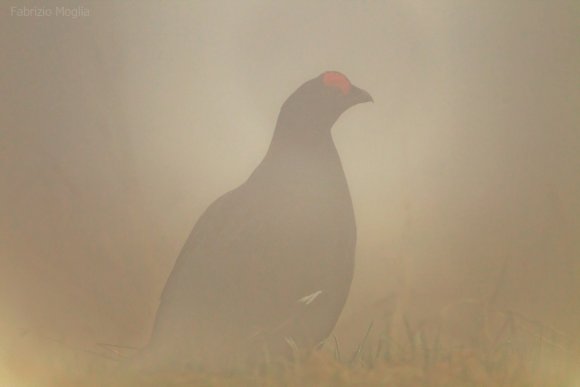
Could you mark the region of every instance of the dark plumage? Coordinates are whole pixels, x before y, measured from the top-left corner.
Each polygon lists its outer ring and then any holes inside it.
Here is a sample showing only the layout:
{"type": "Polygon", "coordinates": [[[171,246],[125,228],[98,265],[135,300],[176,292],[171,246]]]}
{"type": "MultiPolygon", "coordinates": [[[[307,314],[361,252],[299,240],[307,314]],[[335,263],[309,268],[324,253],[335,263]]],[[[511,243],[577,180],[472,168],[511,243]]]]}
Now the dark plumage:
{"type": "Polygon", "coordinates": [[[223,366],[248,356],[254,359],[262,354],[276,355],[286,353],[295,343],[298,348],[310,349],[327,337],[333,328],[347,298],[353,273],[356,230],[353,209],[348,187],[338,154],[331,136],[331,127],[343,112],[353,105],[373,100],[368,93],[350,84],[345,76],[337,72],[327,72],[303,84],[282,105],[270,147],[264,159],[244,184],[216,200],[199,219],[183,248],[163,291],[150,343],[146,351],[157,362],[174,365],[189,363],[223,366]]]}

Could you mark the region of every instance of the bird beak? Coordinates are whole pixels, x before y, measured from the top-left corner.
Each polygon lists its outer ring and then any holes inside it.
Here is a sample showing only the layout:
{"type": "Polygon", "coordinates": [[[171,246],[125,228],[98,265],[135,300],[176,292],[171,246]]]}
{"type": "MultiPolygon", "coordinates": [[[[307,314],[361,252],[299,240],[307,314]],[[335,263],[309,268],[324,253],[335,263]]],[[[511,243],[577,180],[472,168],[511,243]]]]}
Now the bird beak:
{"type": "Polygon", "coordinates": [[[374,101],[371,95],[366,91],[355,86],[352,86],[350,92],[348,93],[348,97],[350,104],[350,106],[353,106],[357,104],[369,102],[374,102],[374,101]]]}

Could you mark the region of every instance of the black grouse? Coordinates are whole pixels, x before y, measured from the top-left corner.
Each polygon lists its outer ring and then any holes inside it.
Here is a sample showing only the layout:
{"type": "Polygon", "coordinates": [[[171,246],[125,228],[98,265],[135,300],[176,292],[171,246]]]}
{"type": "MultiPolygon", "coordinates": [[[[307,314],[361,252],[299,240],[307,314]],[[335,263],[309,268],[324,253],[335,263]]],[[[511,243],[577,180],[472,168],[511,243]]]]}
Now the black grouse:
{"type": "Polygon", "coordinates": [[[266,156],[244,184],[216,200],[201,216],[184,245],[163,291],[150,342],[145,351],[156,365],[175,366],[191,364],[224,367],[244,359],[286,354],[291,350],[313,348],[330,334],[341,312],[348,294],[353,274],[356,233],[354,213],[348,186],[338,153],[331,136],[331,128],[343,112],[356,104],[373,101],[367,92],[352,85],[344,75],[335,71],[328,71],[302,85],[286,100],[280,111],[272,141],[266,156]]]}

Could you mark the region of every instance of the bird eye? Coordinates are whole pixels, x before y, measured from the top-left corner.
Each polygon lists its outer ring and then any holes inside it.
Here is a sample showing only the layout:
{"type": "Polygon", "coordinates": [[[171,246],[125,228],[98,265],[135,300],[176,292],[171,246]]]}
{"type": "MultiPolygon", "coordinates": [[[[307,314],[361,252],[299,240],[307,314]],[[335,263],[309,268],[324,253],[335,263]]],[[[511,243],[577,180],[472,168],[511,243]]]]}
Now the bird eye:
{"type": "Polygon", "coordinates": [[[346,76],[339,72],[333,71],[329,71],[324,73],[322,79],[324,84],[328,87],[332,87],[338,89],[343,95],[347,95],[351,89],[351,85],[350,81],[346,77],[346,76]]]}

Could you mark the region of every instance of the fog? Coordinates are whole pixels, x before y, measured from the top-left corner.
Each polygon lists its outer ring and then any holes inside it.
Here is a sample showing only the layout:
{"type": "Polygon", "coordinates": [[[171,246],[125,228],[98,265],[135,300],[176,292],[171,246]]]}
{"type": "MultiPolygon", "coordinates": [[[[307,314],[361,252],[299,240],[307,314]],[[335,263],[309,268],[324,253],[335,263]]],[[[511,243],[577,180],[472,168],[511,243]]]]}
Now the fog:
{"type": "MultiPolygon", "coordinates": [[[[159,2],[149,1],[58,2],[72,9],[82,5],[89,16],[16,16],[11,6],[55,8],[57,2],[3,2],[1,6],[0,43],[4,54],[0,67],[0,348],[11,355],[29,335],[83,349],[104,342],[139,347],[146,345],[161,292],[179,252],[199,216],[214,199],[244,182],[266,153],[281,104],[299,85],[326,70],[340,70],[355,84],[371,92],[375,102],[347,110],[332,131],[346,173],[356,215],[358,235],[355,280],[335,333],[347,349],[359,341],[371,321],[403,314],[414,324],[436,319],[441,310],[467,302],[491,305],[495,311],[510,311],[558,331],[569,340],[580,340],[580,160],[578,6],[574,1],[509,2],[411,1],[238,2],[234,1],[159,2]]],[[[456,331],[472,329],[465,320],[456,331]]]]}

